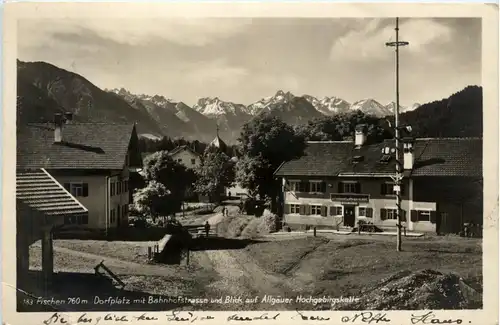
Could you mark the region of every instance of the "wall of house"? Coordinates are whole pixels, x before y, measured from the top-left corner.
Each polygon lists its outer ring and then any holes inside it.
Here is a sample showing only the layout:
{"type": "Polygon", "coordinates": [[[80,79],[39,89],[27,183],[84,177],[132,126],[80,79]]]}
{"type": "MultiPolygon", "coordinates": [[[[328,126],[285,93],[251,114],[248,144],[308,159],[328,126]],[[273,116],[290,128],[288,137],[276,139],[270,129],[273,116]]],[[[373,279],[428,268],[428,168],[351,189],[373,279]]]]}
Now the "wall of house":
{"type": "Polygon", "coordinates": [[[441,177],[438,179],[431,177],[415,177],[414,182],[415,200],[421,200],[425,201],[434,200],[437,205],[438,222],[440,231],[455,233],[460,231],[464,222],[473,222],[478,224],[482,224],[483,216],[483,191],[481,178],[451,177],[441,177]]]}
{"type": "MultiPolygon", "coordinates": [[[[364,220],[369,221],[381,227],[395,227],[398,221],[394,219],[381,220],[381,209],[396,209],[396,197],[392,194],[382,194],[382,184],[386,182],[391,182],[391,178],[364,178],[352,179],[344,178],[326,179],[310,178],[310,180],[320,180],[326,182],[325,192],[321,193],[297,192],[287,191],[289,182],[292,181],[305,181],[305,178],[289,177],[285,182],[284,204],[313,205],[321,205],[327,207],[327,211],[326,216],[291,214],[285,208],[284,222],[288,224],[300,224],[330,226],[335,226],[343,220],[343,216],[330,216],[330,210],[334,207],[340,207],[344,208],[347,205],[352,205],[341,201],[332,201],[329,195],[338,193],[338,183],[342,181],[359,181],[361,185],[360,194],[365,194],[370,196],[368,202],[362,202],[354,203],[355,209],[355,222],[358,220],[364,220]],[[370,218],[359,216],[359,208],[372,208],[372,217],[370,218]]],[[[436,203],[431,201],[419,201],[411,200],[412,191],[410,181],[406,180],[404,184],[401,206],[404,211],[406,221],[405,222],[406,227],[410,230],[421,231],[435,231],[436,227],[434,223],[422,221],[412,222],[410,216],[410,210],[423,210],[436,211],[436,203]]]]}
{"type": "Polygon", "coordinates": [[[88,184],[88,196],[75,196],[76,199],[84,206],[88,209],[88,224],[81,227],[96,229],[101,228],[105,228],[106,212],[106,177],[102,175],[59,175],[56,173],[52,173],[54,177],[59,183],[63,185],[66,183],[79,183],[79,182],[88,184]]]}
{"type": "Polygon", "coordinates": [[[184,150],[172,155],[172,159],[179,162],[179,158],[182,164],[188,168],[196,168],[200,165],[201,161],[200,156],[196,155],[191,152],[187,150],[184,150]],[[195,164],[192,163],[191,159],[194,159],[195,164]]]}
{"type": "MultiPolygon", "coordinates": [[[[107,192],[107,177],[105,174],[91,175],[87,175],[83,173],[76,173],[73,175],[67,173],[61,174],[53,171],[54,178],[63,185],[66,183],[86,183],[88,186],[88,196],[74,196],[78,201],[88,209],[88,225],[73,225],[76,227],[98,229],[115,228],[115,227],[128,225],[128,214],[124,215],[121,212],[124,206],[130,203],[129,187],[124,191],[119,194],[115,193],[115,195],[111,196],[111,187],[107,192]],[[118,214],[115,221],[111,223],[109,212],[114,208],[116,212],[118,206],[120,206],[120,221],[118,221],[118,214]],[[106,195],[108,195],[109,201],[106,200],[106,195]]],[[[119,179],[124,180],[129,180],[129,172],[127,168],[122,171],[109,176],[109,184],[118,182],[119,179]]]]}
{"type": "MultiPolygon", "coordinates": [[[[109,211],[114,210],[117,215],[118,207],[120,207],[120,215],[118,215],[114,221],[109,223],[109,227],[122,227],[128,225],[128,204],[130,204],[130,197],[129,193],[130,187],[130,182],[127,188],[122,187],[122,191],[118,194],[116,191],[117,186],[115,184],[115,195],[110,196],[109,203],[109,211]],[[122,212],[126,205],[126,213],[122,212]]],[[[129,180],[129,174],[128,170],[123,170],[120,174],[110,177],[110,183],[116,183],[120,181],[129,180]]]]}

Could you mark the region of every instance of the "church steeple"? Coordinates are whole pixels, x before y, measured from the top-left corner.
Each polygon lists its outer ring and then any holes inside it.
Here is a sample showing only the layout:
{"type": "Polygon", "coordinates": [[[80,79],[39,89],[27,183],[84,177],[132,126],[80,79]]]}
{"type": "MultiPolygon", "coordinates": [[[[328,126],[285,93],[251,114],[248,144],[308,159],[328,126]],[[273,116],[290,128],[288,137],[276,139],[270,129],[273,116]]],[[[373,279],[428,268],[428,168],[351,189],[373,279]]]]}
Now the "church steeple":
{"type": "Polygon", "coordinates": [[[224,141],[220,138],[219,133],[220,128],[218,122],[216,125],[216,137],[211,142],[209,145],[209,147],[214,148],[223,152],[226,152],[227,148],[227,146],[224,141]]]}

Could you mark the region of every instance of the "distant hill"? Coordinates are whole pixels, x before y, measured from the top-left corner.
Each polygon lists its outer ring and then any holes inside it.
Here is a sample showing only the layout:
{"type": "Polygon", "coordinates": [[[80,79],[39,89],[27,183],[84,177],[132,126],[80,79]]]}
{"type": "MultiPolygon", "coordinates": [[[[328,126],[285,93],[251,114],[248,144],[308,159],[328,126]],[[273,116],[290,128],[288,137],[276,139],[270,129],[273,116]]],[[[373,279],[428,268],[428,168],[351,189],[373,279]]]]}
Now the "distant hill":
{"type": "Polygon", "coordinates": [[[68,111],[73,113],[77,119],[88,121],[131,122],[138,122],[138,132],[146,132],[156,134],[163,134],[162,130],[148,113],[134,108],[118,97],[102,90],[80,75],[73,73],[44,62],[25,62],[17,61],[18,83],[17,95],[19,99],[18,103],[17,114],[20,123],[46,120],[52,121],[54,112],[68,111]]]}
{"type": "Polygon", "coordinates": [[[401,121],[412,126],[414,135],[421,137],[477,137],[482,136],[483,130],[483,102],[482,87],[476,86],[468,86],[462,90],[453,94],[447,98],[422,105],[413,111],[406,112],[401,115],[401,121]]]}
{"type": "MultiPolygon", "coordinates": [[[[217,124],[219,128],[221,137],[229,144],[235,143],[242,125],[258,115],[265,114],[278,117],[287,123],[294,125],[301,125],[322,117],[340,114],[350,114],[360,111],[366,114],[391,119],[395,106],[394,102],[384,105],[371,98],[360,100],[351,104],[340,98],[333,96],[320,99],[306,94],[299,96],[280,90],[273,95],[257,101],[247,106],[222,100],[217,97],[202,97],[192,108],[181,101],[169,99],[159,95],[133,94],[125,89],[102,90],[80,75],[44,62],[18,62],[18,88],[17,117],[18,123],[48,121],[52,121],[54,113],[68,111],[73,112],[76,120],[87,121],[134,122],[138,123],[138,132],[149,138],[160,138],[164,136],[209,142],[215,137],[217,124]]],[[[412,125],[416,135],[428,137],[443,136],[482,136],[482,88],[477,86],[469,86],[445,99],[421,105],[417,103],[407,107],[400,106],[401,121],[412,125]]]]}

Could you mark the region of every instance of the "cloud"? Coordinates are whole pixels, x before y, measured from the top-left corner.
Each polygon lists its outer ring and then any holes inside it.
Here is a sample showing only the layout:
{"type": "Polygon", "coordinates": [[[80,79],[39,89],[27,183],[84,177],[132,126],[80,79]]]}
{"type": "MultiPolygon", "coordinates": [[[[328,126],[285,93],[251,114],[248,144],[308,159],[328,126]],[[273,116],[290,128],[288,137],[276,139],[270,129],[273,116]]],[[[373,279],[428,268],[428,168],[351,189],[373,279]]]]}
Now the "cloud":
{"type": "Polygon", "coordinates": [[[236,84],[248,75],[247,69],[241,67],[228,65],[224,60],[220,59],[207,62],[185,63],[177,66],[176,70],[183,76],[187,84],[192,84],[203,85],[209,83],[224,84],[222,85],[230,86],[236,84]]]}
{"type": "MultiPolygon", "coordinates": [[[[390,23],[387,19],[366,19],[361,21],[356,22],[363,27],[348,32],[344,35],[336,40],[331,48],[330,55],[331,60],[352,61],[379,60],[390,59],[389,50],[385,45],[386,42],[395,40],[394,24],[390,23]]],[[[449,26],[439,23],[439,21],[428,19],[409,19],[400,21],[400,40],[410,41],[409,47],[405,47],[405,51],[415,54],[424,54],[429,55],[431,46],[438,43],[442,44],[452,41],[453,31],[449,26]]]]}
{"type": "Polygon", "coordinates": [[[20,21],[18,31],[20,44],[43,44],[42,42],[51,42],[52,36],[57,33],[68,33],[81,34],[91,32],[105,39],[127,45],[145,45],[157,40],[164,40],[187,46],[203,46],[218,40],[230,37],[243,31],[252,23],[251,19],[213,18],[196,18],[192,19],[182,18],[170,19],[92,19],[88,20],[62,19],[57,20],[47,19],[32,19],[20,21]]]}

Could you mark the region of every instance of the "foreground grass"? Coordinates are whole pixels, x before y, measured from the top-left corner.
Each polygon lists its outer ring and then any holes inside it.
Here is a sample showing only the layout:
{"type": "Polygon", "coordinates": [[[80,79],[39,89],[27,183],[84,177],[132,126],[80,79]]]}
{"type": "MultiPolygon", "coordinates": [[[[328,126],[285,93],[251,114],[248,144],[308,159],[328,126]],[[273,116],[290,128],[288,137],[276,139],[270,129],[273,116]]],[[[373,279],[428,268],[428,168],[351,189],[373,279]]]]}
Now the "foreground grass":
{"type": "Polygon", "coordinates": [[[96,240],[54,240],[54,247],[60,247],[82,252],[109,257],[131,262],[142,263],[147,262],[147,247],[155,245],[155,242],[112,241],[96,240]]]}
{"type": "Polygon", "coordinates": [[[278,241],[269,243],[260,243],[247,247],[247,250],[261,267],[274,272],[298,279],[310,291],[302,294],[338,296],[359,295],[365,289],[372,286],[383,279],[397,272],[405,270],[415,271],[425,269],[433,269],[441,272],[457,274],[478,291],[482,292],[482,251],[478,241],[471,241],[467,240],[448,242],[444,240],[409,240],[404,243],[404,252],[395,252],[395,243],[389,240],[381,241],[372,241],[368,239],[354,239],[330,240],[311,237],[298,239],[278,241]]]}

